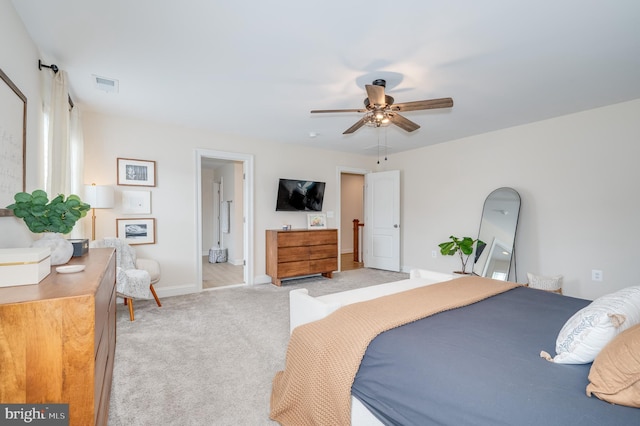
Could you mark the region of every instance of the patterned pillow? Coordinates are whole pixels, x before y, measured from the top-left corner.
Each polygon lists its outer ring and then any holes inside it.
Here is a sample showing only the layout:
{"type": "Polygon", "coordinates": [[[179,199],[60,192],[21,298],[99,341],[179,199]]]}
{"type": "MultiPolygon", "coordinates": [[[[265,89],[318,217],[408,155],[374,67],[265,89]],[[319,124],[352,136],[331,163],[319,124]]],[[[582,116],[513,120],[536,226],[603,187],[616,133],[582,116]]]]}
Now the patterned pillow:
{"type": "Polygon", "coordinates": [[[619,333],[635,325],[640,323],[640,285],[622,289],[610,294],[600,297],[584,308],[575,313],[565,324],[559,333],[556,342],[556,355],[553,361],[557,363],[578,364],[593,362],[598,353],[619,333]]]}
{"type": "Polygon", "coordinates": [[[558,275],[549,277],[536,275],[531,273],[527,273],[529,287],[542,290],[555,292],[562,293],[562,285],[563,275],[558,275]]]}
{"type": "Polygon", "coordinates": [[[588,396],[594,395],[600,399],[616,404],[640,408],[640,324],[628,329],[618,335],[601,351],[595,359],[589,373],[589,384],[586,389],[588,396]]]}

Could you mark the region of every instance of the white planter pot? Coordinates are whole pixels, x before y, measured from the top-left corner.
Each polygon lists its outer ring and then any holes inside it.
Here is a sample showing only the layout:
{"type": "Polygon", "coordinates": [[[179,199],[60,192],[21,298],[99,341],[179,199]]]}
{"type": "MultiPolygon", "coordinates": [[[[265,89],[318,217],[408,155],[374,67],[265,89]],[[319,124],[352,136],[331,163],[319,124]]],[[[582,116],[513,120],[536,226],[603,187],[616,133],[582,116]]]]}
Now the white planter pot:
{"type": "Polygon", "coordinates": [[[71,258],[73,254],[73,244],[62,236],[60,233],[44,232],[41,238],[33,242],[32,247],[49,247],[51,251],[51,265],[59,265],[66,264],[71,258]]]}

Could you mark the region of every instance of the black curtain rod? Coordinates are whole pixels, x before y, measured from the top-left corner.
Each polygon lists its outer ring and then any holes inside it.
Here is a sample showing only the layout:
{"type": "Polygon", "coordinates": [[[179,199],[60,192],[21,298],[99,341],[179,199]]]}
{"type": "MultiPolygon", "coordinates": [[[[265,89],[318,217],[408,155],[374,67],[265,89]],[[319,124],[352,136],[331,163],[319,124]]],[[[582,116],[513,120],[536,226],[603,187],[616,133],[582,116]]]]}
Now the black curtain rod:
{"type": "Polygon", "coordinates": [[[48,65],[43,64],[41,60],[39,60],[38,63],[38,67],[41,71],[43,67],[51,69],[54,73],[57,73],[59,70],[58,66],[54,64],[48,65]]]}
{"type": "MultiPolygon", "coordinates": [[[[41,71],[43,67],[51,69],[54,73],[55,74],[57,74],[59,70],[58,66],[54,64],[48,65],[43,64],[41,60],[38,61],[38,67],[41,71]]],[[[71,98],[69,94],[68,96],[68,101],[71,109],[75,108],[74,107],[74,103],[71,98]]]]}

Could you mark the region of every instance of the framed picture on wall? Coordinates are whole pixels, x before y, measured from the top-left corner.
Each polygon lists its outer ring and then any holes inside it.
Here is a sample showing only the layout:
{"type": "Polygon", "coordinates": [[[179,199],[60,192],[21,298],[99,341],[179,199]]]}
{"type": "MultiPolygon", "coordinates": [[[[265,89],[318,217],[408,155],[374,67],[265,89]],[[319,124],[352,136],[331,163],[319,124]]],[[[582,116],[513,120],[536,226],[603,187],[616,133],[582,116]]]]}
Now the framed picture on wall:
{"type": "Polygon", "coordinates": [[[118,219],[116,221],[116,237],[124,239],[129,245],[142,244],[155,244],[156,240],[155,235],[156,235],[155,218],[118,219]]]}
{"type": "Polygon", "coordinates": [[[326,220],[326,215],[319,213],[307,214],[307,229],[327,229],[326,220]]]}
{"type": "Polygon", "coordinates": [[[13,211],[3,207],[14,203],[14,194],[25,191],[26,120],[27,98],[0,68],[0,170],[1,174],[0,185],[0,216],[13,216],[13,211]]]}
{"type": "Polygon", "coordinates": [[[156,162],[154,161],[123,158],[117,158],[117,185],[145,186],[156,187],[156,162]]]}
{"type": "Polygon", "coordinates": [[[151,191],[122,191],[122,214],[151,214],[151,191]]]}

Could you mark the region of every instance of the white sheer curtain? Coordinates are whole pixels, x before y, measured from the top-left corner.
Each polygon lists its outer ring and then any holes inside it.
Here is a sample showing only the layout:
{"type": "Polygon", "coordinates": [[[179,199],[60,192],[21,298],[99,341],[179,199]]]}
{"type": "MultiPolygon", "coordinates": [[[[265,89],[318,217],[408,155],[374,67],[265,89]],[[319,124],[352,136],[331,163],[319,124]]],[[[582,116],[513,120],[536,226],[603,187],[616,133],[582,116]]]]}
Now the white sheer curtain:
{"type": "MultiPolygon", "coordinates": [[[[45,125],[44,134],[44,189],[51,198],[61,194],[65,195],[76,194],[82,198],[83,178],[83,165],[84,145],[80,114],[77,106],[72,108],[69,101],[68,77],[66,71],[58,71],[53,77],[44,91],[44,121],[45,125]]],[[[69,237],[79,239],[82,235],[81,226],[76,226],[69,237]]]]}

